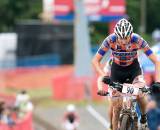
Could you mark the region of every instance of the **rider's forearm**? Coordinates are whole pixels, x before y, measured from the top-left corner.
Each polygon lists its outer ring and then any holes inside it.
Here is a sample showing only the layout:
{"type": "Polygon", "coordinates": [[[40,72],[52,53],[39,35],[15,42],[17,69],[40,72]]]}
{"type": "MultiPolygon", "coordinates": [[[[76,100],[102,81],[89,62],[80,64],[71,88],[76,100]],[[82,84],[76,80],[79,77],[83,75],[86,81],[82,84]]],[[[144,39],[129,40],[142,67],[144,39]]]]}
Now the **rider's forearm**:
{"type": "Polygon", "coordinates": [[[103,76],[104,74],[104,72],[102,68],[101,69],[101,65],[100,62],[103,56],[98,54],[99,53],[97,53],[92,60],[92,64],[95,69],[98,73],[99,75],[103,76]]]}
{"type": "Polygon", "coordinates": [[[103,70],[100,66],[100,65],[99,61],[98,61],[94,59],[92,61],[93,66],[98,74],[102,76],[106,75],[105,74],[103,70]]]}
{"type": "Polygon", "coordinates": [[[95,64],[94,66],[99,75],[104,76],[105,76],[105,74],[103,70],[100,66],[101,65],[95,64]]]}
{"type": "Polygon", "coordinates": [[[154,54],[150,54],[152,55],[149,55],[150,60],[155,64],[155,78],[156,82],[160,82],[160,61],[158,61],[158,59],[156,55],[154,54]]]}
{"type": "Polygon", "coordinates": [[[155,64],[155,69],[156,69],[155,74],[156,78],[155,76],[156,80],[155,78],[156,82],[160,82],[160,61],[157,61],[155,64]]]}

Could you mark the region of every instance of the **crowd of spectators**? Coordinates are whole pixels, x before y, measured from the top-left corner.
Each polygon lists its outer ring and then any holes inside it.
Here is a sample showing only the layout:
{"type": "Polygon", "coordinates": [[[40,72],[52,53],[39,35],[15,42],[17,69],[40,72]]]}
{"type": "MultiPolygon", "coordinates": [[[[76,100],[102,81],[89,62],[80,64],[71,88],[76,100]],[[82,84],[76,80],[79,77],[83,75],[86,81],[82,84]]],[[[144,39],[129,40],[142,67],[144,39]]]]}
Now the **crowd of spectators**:
{"type": "Polygon", "coordinates": [[[32,112],[33,108],[33,105],[31,101],[30,102],[30,97],[27,92],[28,91],[23,90],[18,93],[17,92],[16,98],[14,104],[7,104],[5,100],[0,100],[0,124],[6,124],[10,126],[11,126],[15,125],[18,120],[22,120],[25,115],[29,112],[32,112]]]}

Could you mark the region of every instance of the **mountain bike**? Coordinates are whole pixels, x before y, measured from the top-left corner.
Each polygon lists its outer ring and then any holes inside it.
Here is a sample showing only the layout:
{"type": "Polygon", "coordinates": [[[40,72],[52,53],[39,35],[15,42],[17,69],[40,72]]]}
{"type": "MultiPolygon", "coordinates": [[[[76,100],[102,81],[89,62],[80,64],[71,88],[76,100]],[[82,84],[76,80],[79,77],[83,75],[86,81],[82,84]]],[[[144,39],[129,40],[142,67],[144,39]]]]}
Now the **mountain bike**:
{"type": "MultiPolygon", "coordinates": [[[[122,98],[122,109],[120,113],[119,124],[119,130],[138,130],[138,116],[136,112],[136,106],[137,102],[136,98],[139,93],[151,93],[151,90],[148,88],[142,87],[144,88],[137,88],[130,84],[121,84],[117,82],[112,82],[109,78],[102,81],[104,82],[104,83],[109,85],[110,88],[115,89],[120,92],[121,92],[120,95],[121,96],[115,97],[112,98],[122,98]]],[[[103,96],[109,96],[111,95],[107,92],[102,95],[103,94],[98,93],[98,95],[103,96]]]]}

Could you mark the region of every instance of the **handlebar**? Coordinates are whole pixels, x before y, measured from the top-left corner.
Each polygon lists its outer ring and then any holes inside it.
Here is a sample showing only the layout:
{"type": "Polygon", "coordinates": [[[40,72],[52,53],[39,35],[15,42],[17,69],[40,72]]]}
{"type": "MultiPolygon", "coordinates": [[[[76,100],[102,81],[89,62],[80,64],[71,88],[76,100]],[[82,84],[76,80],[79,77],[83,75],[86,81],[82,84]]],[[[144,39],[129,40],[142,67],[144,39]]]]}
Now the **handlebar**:
{"type": "Polygon", "coordinates": [[[104,82],[106,84],[110,85],[111,88],[115,89],[120,92],[122,92],[123,84],[121,84],[118,82],[112,82],[110,78],[106,76],[104,76],[102,80],[102,82],[104,82]]]}
{"type": "MultiPolygon", "coordinates": [[[[117,91],[122,92],[123,86],[124,85],[118,82],[112,82],[110,78],[106,76],[104,76],[102,80],[102,82],[104,82],[106,84],[111,85],[109,86],[113,89],[116,89],[117,91]]],[[[140,89],[142,93],[151,93],[151,88],[148,88],[144,87],[142,88],[138,88],[140,89]]],[[[106,96],[110,93],[106,92],[107,93],[103,92],[103,94],[99,93],[96,94],[103,96],[106,96]]]]}

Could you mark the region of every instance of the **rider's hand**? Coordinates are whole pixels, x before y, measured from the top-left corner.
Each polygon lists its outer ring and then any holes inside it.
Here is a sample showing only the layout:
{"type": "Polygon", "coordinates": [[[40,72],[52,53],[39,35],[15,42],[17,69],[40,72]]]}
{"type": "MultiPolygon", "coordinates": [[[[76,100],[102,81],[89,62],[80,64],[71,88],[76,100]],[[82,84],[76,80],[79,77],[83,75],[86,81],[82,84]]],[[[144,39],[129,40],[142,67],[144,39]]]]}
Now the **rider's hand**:
{"type": "Polygon", "coordinates": [[[111,80],[109,76],[103,76],[102,81],[103,83],[111,85],[109,84],[111,84],[111,80]]]}
{"type": "Polygon", "coordinates": [[[109,93],[107,91],[103,90],[98,90],[97,94],[103,96],[105,96],[109,93]]]}
{"type": "Polygon", "coordinates": [[[143,92],[140,91],[138,95],[138,98],[142,98],[146,96],[147,94],[143,92]]]}
{"type": "Polygon", "coordinates": [[[115,89],[112,89],[112,96],[120,96],[120,92],[115,89]]]}

